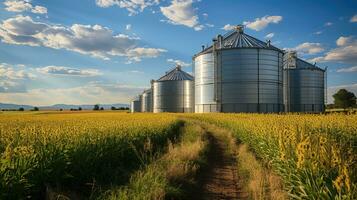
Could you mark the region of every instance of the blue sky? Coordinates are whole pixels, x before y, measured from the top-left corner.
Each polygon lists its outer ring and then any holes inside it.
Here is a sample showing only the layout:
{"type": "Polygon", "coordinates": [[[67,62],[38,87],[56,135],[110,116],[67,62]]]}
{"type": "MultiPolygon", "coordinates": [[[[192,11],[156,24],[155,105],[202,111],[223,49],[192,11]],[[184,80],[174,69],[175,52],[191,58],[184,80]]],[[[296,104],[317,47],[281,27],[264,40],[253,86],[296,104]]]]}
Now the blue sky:
{"type": "Polygon", "coordinates": [[[270,39],[273,44],[283,49],[292,49],[298,51],[300,57],[316,63],[321,67],[328,66],[328,80],[329,102],[331,94],[339,88],[346,88],[357,93],[357,2],[352,0],[300,1],[254,1],[222,0],[218,1],[208,0],[82,0],[78,1],[68,0],[0,0],[0,102],[37,105],[50,105],[58,103],[75,104],[116,103],[127,103],[135,95],[148,87],[151,79],[157,79],[177,63],[182,64],[187,72],[192,70],[192,56],[200,50],[201,45],[208,45],[216,34],[223,34],[235,25],[244,24],[246,33],[262,40],[270,39]]]}

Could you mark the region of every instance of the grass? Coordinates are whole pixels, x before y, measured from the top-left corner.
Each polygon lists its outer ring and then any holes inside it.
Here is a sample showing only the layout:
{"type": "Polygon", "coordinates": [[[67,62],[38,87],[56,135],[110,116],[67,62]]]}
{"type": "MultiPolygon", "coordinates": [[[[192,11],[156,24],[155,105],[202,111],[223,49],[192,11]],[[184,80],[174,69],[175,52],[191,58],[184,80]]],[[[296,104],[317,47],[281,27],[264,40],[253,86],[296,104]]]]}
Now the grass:
{"type": "Polygon", "coordinates": [[[138,171],[132,176],[128,185],[108,190],[100,199],[120,199],[127,200],[131,199],[136,200],[145,200],[176,199],[184,198],[187,194],[187,187],[194,184],[194,178],[197,171],[204,162],[204,153],[207,147],[207,142],[205,138],[205,131],[199,126],[188,122],[184,128],[181,140],[178,144],[170,144],[169,147],[168,152],[161,157],[154,161],[143,169],[138,171]]]}

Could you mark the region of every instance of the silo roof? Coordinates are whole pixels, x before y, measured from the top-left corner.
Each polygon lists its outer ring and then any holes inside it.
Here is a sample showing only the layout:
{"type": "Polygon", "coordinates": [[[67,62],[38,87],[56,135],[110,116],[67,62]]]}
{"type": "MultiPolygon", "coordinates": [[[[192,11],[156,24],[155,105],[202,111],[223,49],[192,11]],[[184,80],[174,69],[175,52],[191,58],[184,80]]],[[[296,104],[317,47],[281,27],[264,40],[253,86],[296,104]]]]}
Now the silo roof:
{"type": "Polygon", "coordinates": [[[298,69],[309,69],[316,70],[325,71],[325,70],[320,68],[315,65],[308,62],[299,58],[297,58],[296,61],[296,65],[298,69]]]}
{"type": "Polygon", "coordinates": [[[192,75],[191,75],[186,72],[182,71],[181,66],[176,66],[175,68],[167,72],[165,72],[167,73],[156,81],[171,81],[188,80],[192,80],[194,79],[192,75]]]}
{"type": "MultiPolygon", "coordinates": [[[[218,37],[213,40],[220,40],[217,38],[222,37],[222,44],[221,49],[240,48],[253,48],[272,49],[283,52],[282,51],[282,50],[270,44],[270,41],[264,42],[260,40],[245,33],[244,32],[243,26],[241,26],[237,25],[235,29],[229,32],[222,36],[216,36],[218,37]]],[[[206,53],[212,51],[213,47],[213,45],[210,46],[206,48],[201,52],[198,54],[206,53]]]]}

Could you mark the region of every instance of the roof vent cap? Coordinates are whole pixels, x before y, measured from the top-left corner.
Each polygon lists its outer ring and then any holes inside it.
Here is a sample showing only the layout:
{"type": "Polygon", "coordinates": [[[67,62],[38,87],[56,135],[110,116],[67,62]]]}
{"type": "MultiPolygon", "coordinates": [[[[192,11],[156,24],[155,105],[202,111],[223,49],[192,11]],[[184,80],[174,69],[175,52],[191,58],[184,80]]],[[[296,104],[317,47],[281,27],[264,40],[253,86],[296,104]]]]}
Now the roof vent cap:
{"type": "Polygon", "coordinates": [[[241,34],[244,33],[244,26],[242,25],[237,25],[235,28],[236,31],[241,34]]]}

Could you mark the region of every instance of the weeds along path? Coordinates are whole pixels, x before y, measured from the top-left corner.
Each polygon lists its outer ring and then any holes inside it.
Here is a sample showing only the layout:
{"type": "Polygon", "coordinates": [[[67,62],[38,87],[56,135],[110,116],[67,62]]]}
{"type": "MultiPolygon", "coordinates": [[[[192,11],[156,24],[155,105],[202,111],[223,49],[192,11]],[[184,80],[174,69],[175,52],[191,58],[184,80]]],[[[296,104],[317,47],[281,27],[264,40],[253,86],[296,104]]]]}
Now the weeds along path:
{"type": "Polygon", "coordinates": [[[200,124],[207,132],[208,137],[210,145],[210,149],[207,155],[207,166],[201,170],[198,179],[198,190],[194,193],[190,199],[245,199],[248,195],[240,188],[242,188],[239,183],[238,176],[237,162],[232,145],[235,145],[233,139],[229,137],[227,133],[217,127],[210,125],[195,122],[200,124]]]}

